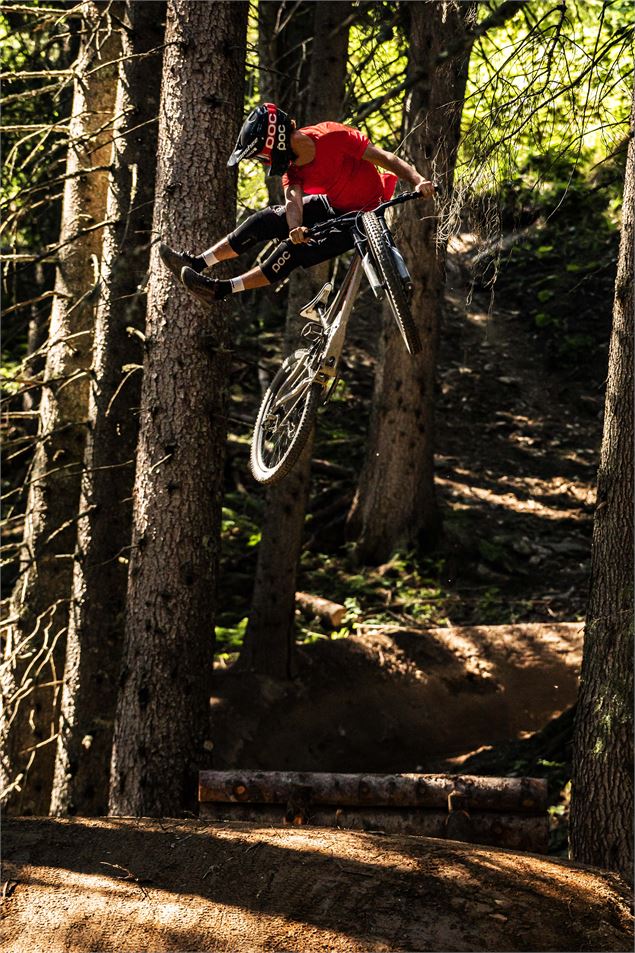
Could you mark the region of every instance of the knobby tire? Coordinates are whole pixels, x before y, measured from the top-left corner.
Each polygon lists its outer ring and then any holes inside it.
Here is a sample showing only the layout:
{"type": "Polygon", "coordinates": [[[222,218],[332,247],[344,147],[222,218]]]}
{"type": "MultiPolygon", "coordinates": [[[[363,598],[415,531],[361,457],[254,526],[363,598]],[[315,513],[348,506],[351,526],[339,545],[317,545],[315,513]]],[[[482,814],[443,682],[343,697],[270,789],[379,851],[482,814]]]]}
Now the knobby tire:
{"type": "Polygon", "coordinates": [[[267,460],[266,442],[269,431],[267,427],[267,418],[282,389],[299,362],[304,362],[309,354],[306,350],[298,350],[284,361],[268,388],[261,403],[255,425],[251,444],[250,465],[253,476],[259,483],[270,485],[281,481],[290,471],[296,463],[310,435],[322,396],[323,387],[317,383],[309,383],[298,404],[297,422],[293,434],[287,446],[273,459],[267,460]]]}
{"type": "Polygon", "coordinates": [[[421,351],[422,347],[419,334],[411,314],[409,303],[402,279],[398,272],[387,241],[380,222],[374,212],[366,212],[361,218],[373,257],[380,271],[386,293],[394,316],[408,351],[413,356],[421,351]]]}

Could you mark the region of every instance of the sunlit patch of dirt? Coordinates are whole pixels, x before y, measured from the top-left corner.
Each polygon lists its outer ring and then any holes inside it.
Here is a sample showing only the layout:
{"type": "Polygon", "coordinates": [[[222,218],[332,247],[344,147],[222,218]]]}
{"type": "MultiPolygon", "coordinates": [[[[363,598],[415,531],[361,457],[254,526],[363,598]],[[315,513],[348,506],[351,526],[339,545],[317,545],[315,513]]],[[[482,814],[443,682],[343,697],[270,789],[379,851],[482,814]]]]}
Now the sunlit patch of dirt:
{"type": "Polygon", "coordinates": [[[506,626],[475,626],[426,629],[413,626],[361,626],[358,636],[306,645],[300,650],[298,676],[290,682],[277,682],[229,669],[217,670],[212,720],[215,766],[281,770],[382,772],[426,770],[437,758],[520,737],[522,733],[536,731],[575,701],[583,630],[578,623],[522,624],[506,626]]]}
{"type": "Polygon", "coordinates": [[[3,832],[5,899],[3,938],[11,953],[136,953],[140,950],[168,953],[178,950],[231,951],[300,950],[304,953],[351,953],[426,950],[502,951],[541,950],[564,951],[624,951],[633,948],[628,889],[616,876],[565,861],[428,838],[401,837],[328,829],[278,829],[238,823],[215,825],[192,820],[111,818],[87,819],[29,818],[6,820],[3,832]]]}
{"type": "Polygon", "coordinates": [[[461,505],[460,501],[470,497],[498,507],[506,507],[517,513],[529,512],[545,519],[558,520],[565,518],[576,520],[586,518],[580,511],[579,501],[587,503],[592,494],[592,487],[578,487],[578,493],[571,493],[573,498],[571,507],[555,507],[547,505],[535,497],[538,492],[551,496],[562,496],[564,487],[564,492],[568,494],[572,485],[562,481],[556,482],[557,477],[547,481],[530,478],[522,479],[506,476],[497,479],[502,488],[495,490],[470,484],[469,473],[464,469],[454,468],[454,473],[465,480],[460,480],[437,476],[437,485],[447,489],[450,496],[457,501],[457,506],[461,505]],[[502,491],[511,484],[516,489],[525,491],[525,499],[515,493],[502,491]]]}

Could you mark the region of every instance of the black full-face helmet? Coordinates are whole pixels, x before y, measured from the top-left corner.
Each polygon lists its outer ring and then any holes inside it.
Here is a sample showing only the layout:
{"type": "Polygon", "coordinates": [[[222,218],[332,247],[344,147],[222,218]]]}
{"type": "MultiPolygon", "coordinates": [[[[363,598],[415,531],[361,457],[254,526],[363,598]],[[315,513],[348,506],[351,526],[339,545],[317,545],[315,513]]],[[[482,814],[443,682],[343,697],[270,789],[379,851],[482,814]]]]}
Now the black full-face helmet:
{"type": "Polygon", "coordinates": [[[294,156],[290,143],[293,127],[287,114],[273,103],[264,103],[250,112],[242,127],[235,147],[227,163],[229,167],[237,165],[244,158],[258,158],[268,169],[267,174],[281,176],[286,172],[294,156]]]}

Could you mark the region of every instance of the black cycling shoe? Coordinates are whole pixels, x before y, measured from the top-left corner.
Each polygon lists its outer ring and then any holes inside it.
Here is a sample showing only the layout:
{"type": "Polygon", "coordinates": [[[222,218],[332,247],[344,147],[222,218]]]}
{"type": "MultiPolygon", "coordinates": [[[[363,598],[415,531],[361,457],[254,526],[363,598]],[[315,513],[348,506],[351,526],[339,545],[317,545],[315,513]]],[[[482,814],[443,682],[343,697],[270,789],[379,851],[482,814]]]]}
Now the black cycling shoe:
{"type": "Polygon", "coordinates": [[[204,259],[185,252],[177,253],[165,243],[159,243],[159,254],[162,261],[175,277],[180,280],[182,270],[185,266],[193,269],[196,273],[200,273],[206,266],[204,259]]]}
{"type": "Polygon", "coordinates": [[[227,297],[231,290],[231,286],[229,281],[208,278],[199,274],[190,267],[184,267],[181,272],[180,277],[183,284],[198,300],[207,305],[211,305],[222,300],[227,297]]]}

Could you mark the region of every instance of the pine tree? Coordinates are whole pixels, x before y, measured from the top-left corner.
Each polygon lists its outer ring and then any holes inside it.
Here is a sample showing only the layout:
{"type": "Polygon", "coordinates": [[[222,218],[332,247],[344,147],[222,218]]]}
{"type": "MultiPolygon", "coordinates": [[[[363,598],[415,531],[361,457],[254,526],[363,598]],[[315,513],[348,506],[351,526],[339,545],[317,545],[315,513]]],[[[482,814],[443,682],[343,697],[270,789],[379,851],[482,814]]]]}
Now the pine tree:
{"type": "Polygon", "coordinates": [[[122,55],[115,112],[115,133],[96,318],[85,461],[79,508],[78,540],[75,561],[59,734],[51,810],[52,814],[104,815],[107,811],[112,734],[124,627],[128,554],[130,546],[135,453],[137,444],[142,352],[140,340],[145,328],[146,295],[144,290],[149,262],[157,144],[157,125],[166,3],[127,0],[123,20],[122,55]]]}
{"type": "MultiPolygon", "coordinates": [[[[267,493],[265,517],[259,549],[253,598],[240,664],[259,673],[281,678],[289,678],[294,672],[294,618],[296,585],[305,515],[310,483],[310,465],[313,440],[310,439],[294,469],[281,484],[273,486],[267,493]]],[[[301,107],[305,125],[339,117],[346,75],[349,27],[340,27],[350,10],[350,3],[323,0],[315,9],[314,34],[307,94],[301,107]]],[[[329,264],[325,263],[306,272],[298,271],[291,275],[285,338],[285,353],[296,348],[304,319],[299,318],[299,310],[328,278],[329,264]]]]}
{"type": "Polygon", "coordinates": [[[597,485],[597,502],[594,521],[590,594],[586,617],[582,670],[575,725],[570,832],[571,856],[577,860],[619,872],[629,881],[633,876],[633,461],[633,341],[635,302],[633,289],[635,246],[635,101],[634,97],[625,179],[621,238],[615,292],[605,404],[604,426],[597,485]]]}
{"type": "MultiPolygon", "coordinates": [[[[392,315],[386,311],[374,391],[367,453],[349,520],[350,534],[358,539],[359,556],[367,562],[382,562],[399,546],[412,546],[424,539],[431,543],[440,527],[435,493],[433,468],[435,376],[444,291],[445,247],[437,232],[434,203],[430,200],[424,205],[415,202],[405,205],[399,218],[398,240],[413,280],[411,308],[422,340],[422,352],[413,359],[408,356],[392,315]]],[[[424,176],[439,181],[447,196],[451,193],[470,47],[463,45],[461,54],[443,62],[441,54],[465,37],[466,25],[474,16],[474,3],[424,1],[407,3],[410,22],[408,78],[419,77],[407,95],[404,112],[402,156],[424,176]]]]}
{"type": "MultiPolygon", "coordinates": [[[[205,765],[212,667],[215,594],[220,541],[220,519],[226,421],[227,339],[223,318],[225,306],[204,309],[176,284],[153,250],[148,291],[148,309],[128,593],[127,619],[120,690],[114,732],[109,811],[119,815],[174,816],[196,804],[196,772],[205,765]]],[[[218,234],[229,232],[235,220],[236,181],[225,166],[242,121],[247,12],[246,1],[205,3],[171,0],[168,4],[159,125],[157,178],[153,231],[172,247],[199,247],[212,222],[218,234]]]]}
{"type": "Polygon", "coordinates": [[[4,717],[2,725],[2,788],[9,808],[20,813],[45,814],[49,811],[61,683],[64,669],[66,633],[81,472],[83,463],[96,286],[95,266],[101,255],[108,178],[107,169],[112,149],[112,123],[121,35],[117,23],[120,4],[83,3],[83,41],[77,65],[70,129],[54,300],[50,320],[36,448],[29,476],[30,483],[20,561],[20,572],[12,597],[12,614],[2,670],[4,717]]]}

